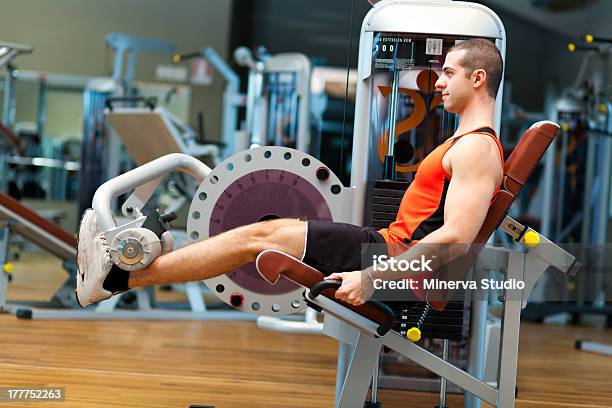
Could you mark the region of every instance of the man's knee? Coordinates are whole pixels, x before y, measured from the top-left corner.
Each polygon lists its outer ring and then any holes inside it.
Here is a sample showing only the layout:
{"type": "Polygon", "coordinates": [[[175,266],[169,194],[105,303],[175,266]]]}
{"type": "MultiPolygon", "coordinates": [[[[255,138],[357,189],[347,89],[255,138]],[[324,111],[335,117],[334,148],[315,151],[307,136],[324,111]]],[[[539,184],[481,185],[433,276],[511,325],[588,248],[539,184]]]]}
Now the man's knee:
{"type": "Polygon", "coordinates": [[[290,252],[291,253],[303,250],[304,242],[304,236],[306,232],[306,222],[295,219],[275,219],[277,220],[264,221],[249,225],[245,231],[251,247],[256,254],[267,249],[277,249],[290,252]]]}

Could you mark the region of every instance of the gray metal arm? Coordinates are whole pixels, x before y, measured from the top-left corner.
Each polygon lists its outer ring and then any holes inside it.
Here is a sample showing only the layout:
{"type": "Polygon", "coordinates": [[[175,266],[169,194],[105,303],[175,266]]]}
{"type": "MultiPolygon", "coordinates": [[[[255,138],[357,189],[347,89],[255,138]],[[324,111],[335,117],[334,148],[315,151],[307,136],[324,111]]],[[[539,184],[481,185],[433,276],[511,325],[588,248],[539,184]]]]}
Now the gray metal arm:
{"type": "Polygon", "coordinates": [[[99,187],[94,196],[92,206],[98,217],[102,230],[106,231],[116,227],[116,223],[111,210],[111,203],[112,199],[118,196],[156,179],[172,171],[180,171],[188,174],[201,183],[211,170],[208,166],[193,157],[184,154],[174,153],[159,158],[118,176],[108,181],[99,187]]]}

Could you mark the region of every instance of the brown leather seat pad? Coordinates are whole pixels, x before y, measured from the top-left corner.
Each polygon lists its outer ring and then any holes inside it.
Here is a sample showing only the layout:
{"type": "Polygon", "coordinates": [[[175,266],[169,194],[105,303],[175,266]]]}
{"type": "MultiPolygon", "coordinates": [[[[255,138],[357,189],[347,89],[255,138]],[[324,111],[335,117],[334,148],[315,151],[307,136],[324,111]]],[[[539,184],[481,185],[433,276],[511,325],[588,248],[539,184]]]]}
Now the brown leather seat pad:
{"type": "MultiPolygon", "coordinates": [[[[277,282],[281,275],[302,286],[309,288],[322,281],[325,277],[322,273],[306,264],[284,253],[278,251],[270,250],[261,253],[257,259],[257,266],[260,273],[267,281],[273,284],[277,282]]],[[[338,300],[334,297],[335,289],[327,289],[322,292],[322,295],[367,318],[379,324],[384,323],[387,317],[383,312],[367,303],[359,306],[354,306],[338,300]]]]}

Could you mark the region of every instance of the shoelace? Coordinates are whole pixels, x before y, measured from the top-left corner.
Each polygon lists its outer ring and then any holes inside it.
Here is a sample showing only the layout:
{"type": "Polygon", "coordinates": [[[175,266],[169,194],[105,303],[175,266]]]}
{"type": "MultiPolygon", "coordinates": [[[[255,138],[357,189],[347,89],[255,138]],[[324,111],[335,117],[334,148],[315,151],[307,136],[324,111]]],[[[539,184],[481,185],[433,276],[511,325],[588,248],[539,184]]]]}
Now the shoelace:
{"type": "Polygon", "coordinates": [[[107,258],[107,261],[111,262],[112,260],[112,256],[110,247],[107,243],[107,241],[104,233],[101,232],[99,235],[99,238],[105,250],[107,258]]]}

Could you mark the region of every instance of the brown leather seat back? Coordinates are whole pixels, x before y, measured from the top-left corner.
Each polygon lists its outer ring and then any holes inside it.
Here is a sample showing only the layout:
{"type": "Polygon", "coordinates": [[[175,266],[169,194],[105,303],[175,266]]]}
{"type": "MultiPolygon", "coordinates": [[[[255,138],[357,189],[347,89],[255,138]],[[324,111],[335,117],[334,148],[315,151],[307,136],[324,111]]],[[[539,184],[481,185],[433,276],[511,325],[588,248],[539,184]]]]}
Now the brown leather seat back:
{"type": "Polygon", "coordinates": [[[504,176],[501,188],[489,210],[482,227],[474,242],[478,244],[484,244],[505,217],[512,203],[544,154],[547,149],[558,133],[559,127],[556,123],[545,121],[534,123],[523,135],[506,161],[504,169],[504,176]]]}

